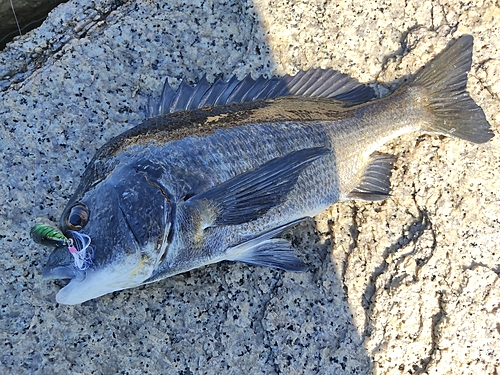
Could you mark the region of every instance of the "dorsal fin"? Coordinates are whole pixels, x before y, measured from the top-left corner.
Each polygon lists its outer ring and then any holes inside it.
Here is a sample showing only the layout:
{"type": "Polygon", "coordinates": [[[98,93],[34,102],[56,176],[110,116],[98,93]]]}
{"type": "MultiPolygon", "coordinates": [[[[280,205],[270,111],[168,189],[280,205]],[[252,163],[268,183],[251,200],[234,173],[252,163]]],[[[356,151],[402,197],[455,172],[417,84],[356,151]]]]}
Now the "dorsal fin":
{"type": "Polygon", "coordinates": [[[159,103],[149,99],[147,117],[153,117],[182,110],[190,110],[210,106],[224,105],[234,103],[249,102],[262,99],[269,99],[286,96],[295,96],[325,98],[332,98],[353,103],[363,103],[372,99],[375,95],[372,88],[362,84],[348,76],[331,69],[312,69],[305,71],[301,71],[294,76],[286,75],[280,78],[276,77],[268,79],[261,76],[255,80],[248,74],[243,80],[239,80],[234,76],[227,81],[219,79],[211,85],[204,75],[194,87],[188,84],[183,80],[177,91],[172,90],[166,79],[162,94],[159,103]]]}

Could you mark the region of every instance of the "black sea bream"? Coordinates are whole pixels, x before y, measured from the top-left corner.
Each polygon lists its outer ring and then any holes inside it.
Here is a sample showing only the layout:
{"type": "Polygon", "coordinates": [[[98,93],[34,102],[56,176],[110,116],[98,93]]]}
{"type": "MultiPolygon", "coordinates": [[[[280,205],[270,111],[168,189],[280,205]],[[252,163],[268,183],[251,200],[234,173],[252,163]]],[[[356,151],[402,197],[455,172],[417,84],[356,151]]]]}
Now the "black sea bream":
{"type": "Polygon", "coordinates": [[[309,70],[292,77],[219,81],[211,86],[204,78],[193,88],[183,83],[176,93],[166,84],[160,103],[150,105],[152,118],[109,141],[95,154],[60,219],[60,233],[41,226],[38,232],[57,233],[61,237],[44,270],[47,279],[72,279],[57,295],[57,302],[65,304],[77,304],[108,293],[149,283],[202,266],[226,260],[297,271],[304,268],[285,239],[279,237],[280,232],[306,218],[314,216],[336,202],[358,199],[371,201],[385,199],[390,193],[390,176],[395,157],[375,152],[382,144],[400,135],[414,131],[443,134],[477,143],[487,142],[493,135],[485,116],[466,91],[467,75],[471,65],[473,40],[472,36],[463,36],[449,45],[445,50],[388,97],[373,100],[373,90],[344,75],[331,70],[309,70]]]}

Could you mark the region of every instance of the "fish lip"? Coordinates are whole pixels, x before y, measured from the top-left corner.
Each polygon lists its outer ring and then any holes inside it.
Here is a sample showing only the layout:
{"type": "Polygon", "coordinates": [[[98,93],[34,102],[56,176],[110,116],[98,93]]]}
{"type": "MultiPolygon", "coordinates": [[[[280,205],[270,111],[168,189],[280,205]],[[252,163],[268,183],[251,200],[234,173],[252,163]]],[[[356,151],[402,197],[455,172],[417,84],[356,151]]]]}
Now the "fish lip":
{"type": "Polygon", "coordinates": [[[106,270],[91,273],[84,282],[78,282],[77,280],[73,279],[58,291],[55,297],[57,303],[65,305],[73,305],[80,304],[85,302],[119,290],[125,289],[139,285],[140,284],[128,285],[124,285],[122,284],[109,286],[107,277],[108,275],[106,270]]]}
{"type": "Polygon", "coordinates": [[[45,280],[58,280],[69,279],[81,282],[86,278],[86,271],[78,269],[74,264],[74,261],[66,246],[57,246],[51,253],[47,262],[42,271],[42,278],[45,280]]]}
{"type": "Polygon", "coordinates": [[[66,266],[60,265],[62,266],[56,266],[49,269],[46,265],[42,272],[42,280],[61,280],[68,279],[77,281],[82,282],[86,277],[86,272],[78,269],[72,265],[66,266]]]}
{"type": "Polygon", "coordinates": [[[75,297],[74,293],[72,293],[76,283],[80,284],[74,279],[71,279],[69,283],[60,289],[57,293],[55,297],[57,303],[65,305],[73,305],[85,302],[88,299],[80,299],[78,295],[75,297]]]}
{"type": "Polygon", "coordinates": [[[52,280],[67,279],[71,279],[75,277],[75,273],[71,266],[62,266],[64,265],[58,266],[50,267],[50,269],[48,265],[45,265],[42,272],[42,276],[43,280],[52,280]]]}

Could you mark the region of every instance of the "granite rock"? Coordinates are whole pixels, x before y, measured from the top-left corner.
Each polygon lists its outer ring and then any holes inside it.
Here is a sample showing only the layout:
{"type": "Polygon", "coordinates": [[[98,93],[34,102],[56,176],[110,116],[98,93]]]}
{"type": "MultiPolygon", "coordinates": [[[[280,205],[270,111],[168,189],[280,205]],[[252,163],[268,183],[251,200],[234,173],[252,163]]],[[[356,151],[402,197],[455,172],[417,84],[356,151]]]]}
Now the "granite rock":
{"type": "Polygon", "coordinates": [[[279,2],[271,1],[148,1],[79,0],[59,5],[39,28],[9,44],[0,55],[0,179],[0,243],[2,250],[0,266],[0,335],[3,345],[0,361],[0,373],[199,374],[280,374],[447,374],[498,373],[500,369],[500,166],[498,137],[482,146],[442,137],[410,134],[386,145],[382,151],[399,156],[392,179],[393,197],[381,203],[338,203],[314,219],[285,232],[310,270],[297,274],[229,262],[210,266],[143,287],[119,292],[76,306],[58,306],[54,297],[63,282],[43,281],[40,272],[51,250],[34,244],[29,237],[30,226],[39,221],[56,223],[90,158],[107,140],[144,120],[147,97],[159,95],[165,77],[175,87],[183,77],[193,83],[205,73],[208,79],[290,73],[313,67],[334,68],[372,85],[383,96],[442,49],[453,38],[469,32],[476,38],[468,91],[483,108],[497,134],[500,122],[500,7],[492,1],[472,3],[420,1],[279,2]]]}

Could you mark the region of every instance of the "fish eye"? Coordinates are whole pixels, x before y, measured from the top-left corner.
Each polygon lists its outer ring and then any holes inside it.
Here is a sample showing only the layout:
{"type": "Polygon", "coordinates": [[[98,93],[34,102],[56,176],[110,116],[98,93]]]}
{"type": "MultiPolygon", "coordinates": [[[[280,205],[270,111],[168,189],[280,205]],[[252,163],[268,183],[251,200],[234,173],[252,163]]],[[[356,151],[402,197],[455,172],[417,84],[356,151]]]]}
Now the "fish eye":
{"type": "Polygon", "coordinates": [[[89,217],[89,211],[86,205],[80,202],[73,206],[66,220],[66,224],[69,229],[77,231],[81,229],[87,224],[89,217]]]}

